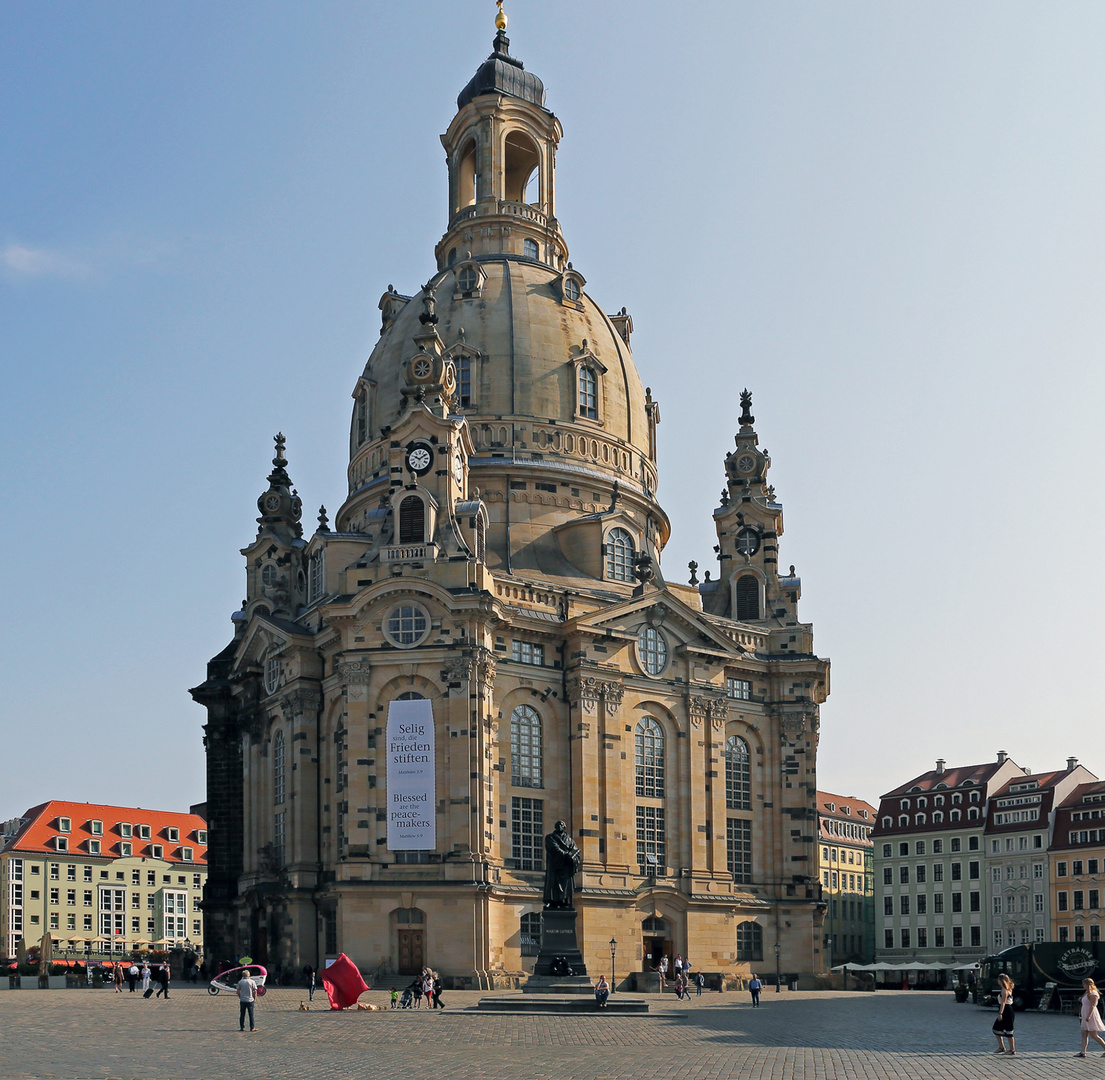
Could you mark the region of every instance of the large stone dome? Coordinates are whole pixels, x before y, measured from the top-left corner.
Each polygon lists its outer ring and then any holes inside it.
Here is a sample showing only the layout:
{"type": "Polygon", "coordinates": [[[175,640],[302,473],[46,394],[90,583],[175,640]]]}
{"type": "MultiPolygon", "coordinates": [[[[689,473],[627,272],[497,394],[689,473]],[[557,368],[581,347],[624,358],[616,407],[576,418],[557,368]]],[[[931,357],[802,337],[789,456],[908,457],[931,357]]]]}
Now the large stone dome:
{"type": "MultiPolygon", "coordinates": [[[[561,295],[563,275],[534,260],[502,255],[467,261],[434,277],[430,284],[436,303],[437,331],[448,355],[461,346],[465,354],[479,353],[470,370],[470,390],[458,411],[466,415],[478,448],[490,452],[504,449],[499,429],[508,421],[505,447],[528,456],[532,450],[557,452],[553,429],[566,426],[576,435],[573,445],[587,439],[587,461],[653,489],[656,480],[649,454],[649,416],[646,397],[627,342],[615,324],[581,289],[578,301],[567,301],[561,295]],[[597,369],[600,391],[595,420],[579,415],[579,365],[583,357],[597,369]],[[480,290],[465,297],[458,287],[458,272],[475,267],[481,281],[480,290]],[[596,442],[598,452],[590,454],[590,441],[596,442]]],[[[372,427],[376,431],[397,421],[405,407],[403,364],[418,350],[413,338],[423,332],[424,290],[402,306],[382,334],[364,370],[363,378],[372,388],[372,427]]],[[[560,439],[560,451],[568,455],[566,441],[560,439]]],[[[626,316],[616,318],[625,327],[626,316]]]]}

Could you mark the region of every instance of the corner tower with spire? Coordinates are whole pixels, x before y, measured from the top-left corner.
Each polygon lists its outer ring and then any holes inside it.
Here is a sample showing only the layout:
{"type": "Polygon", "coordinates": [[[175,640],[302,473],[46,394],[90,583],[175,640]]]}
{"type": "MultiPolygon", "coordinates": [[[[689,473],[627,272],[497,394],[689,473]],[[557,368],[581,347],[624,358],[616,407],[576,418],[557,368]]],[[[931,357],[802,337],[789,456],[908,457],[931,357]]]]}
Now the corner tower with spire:
{"type": "Polygon", "coordinates": [[[662,955],[690,954],[702,968],[746,976],[778,945],[782,970],[811,975],[824,968],[815,840],[818,709],[828,690],[828,663],[812,654],[812,629],[797,623],[797,578],[776,573],[781,519],[745,393],[736,449],[726,461],[726,493],[715,513],[721,574],[697,587],[670,582],[660,566],[671,525],[658,499],[657,403],[642,383],[631,350],[633,320],[624,306],[607,313],[571,262],[555,211],[555,159],[561,132],[539,79],[511,54],[503,16],[490,54],[464,88],[444,137],[449,215],[424,285],[404,293],[390,284],[380,300],[381,333],[355,380],[344,503],[305,538],[280,435],[255,541],[245,549],[247,600],[232,618],[235,633],[192,695],[207,708],[208,806],[213,851],[207,939],[217,954],[300,967],[344,951],[362,967],[405,977],[431,962],[453,986],[488,987],[529,978],[541,919],[544,836],[562,818],[583,854],[575,893],[584,963],[603,970],[614,934],[627,971],[644,987],[662,955]],[[392,701],[427,700],[437,769],[427,796],[434,837],[408,849],[390,847],[387,719],[392,701]]]}

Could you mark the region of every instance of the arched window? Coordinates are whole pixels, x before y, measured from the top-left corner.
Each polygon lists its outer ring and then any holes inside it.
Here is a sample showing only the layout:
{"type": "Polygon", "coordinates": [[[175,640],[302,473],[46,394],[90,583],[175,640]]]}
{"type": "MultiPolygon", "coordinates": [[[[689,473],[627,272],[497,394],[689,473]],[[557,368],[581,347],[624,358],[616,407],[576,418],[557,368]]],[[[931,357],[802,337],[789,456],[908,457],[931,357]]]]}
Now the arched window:
{"type": "Polygon", "coordinates": [[[662,673],[667,664],[668,652],[665,638],[655,627],[645,626],[638,632],[637,647],[637,658],[643,670],[649,675],[657,676],[662,673]]]}
{"type": "Polygon", "coordinates": [[[743,739],[737,736],[730,736],[726,743],[725,754],[726,786],[726,807],[732,809],[751,810],[750,789],[750,757],[748,745],[743,739]]]}
{"type": "Polygon", "coordinates": [[[979,811],[977,807],[971,806],[968,811],[968,820],[974,820],[978,819],[979,815],[979,811]]]}
{"type": "Polygon", "coordinates": [[[597,381],[595,372],[591,368],[581,365],[579,369],[578,388],[578,407],[579,415],[591,419],[597,419],[597,381]]]}
{"type": "Polygon", "coordinates": [[[737,928],[737,959],[744,961],[761,961],[763,957],[763,935],[762,928],[758,923],[751,921],[746,921],[739,924],[737,928]]]}
{"type": "Polygon", "coordinates": [[[635,731],[635,773],[636,795],[642,797],[664,799],[664,734],[659,724],[653,717],[645,717],[637,723],[635,731]]]}
{"type": "Polygon", "coordinates": [[[939,824],[943,822],[944,815],[942,811],[934,811],[933,816],[933,824],[939,824]]]}
{"type": "Polygon", "coordinates": [[[520,131],[511,131],[505,136],[503,177],[504,191],[503,196],[508,202],[525,202],[529,180],[539,165],[540,160],[538,150],[532,139],[520,131]]]}
{"type": "Polygon", "coordinates": [[[273,801],[276,806],[285,802],[286,788],[285,757],[285,741],[283,731],[277,731],[273,738],[272,745],[273,777],[273,801]]]}
{"type": "Polygon", "coordinates": [[[953,822],[959,822],[961,818],[961,811],[953,809],[951,812],[950,819],[953,822]]]}
{"type": "Polygon", "coordinates": [[[738,578],[736,585],[736,620],[756,620],[760,618],[759,590],[759,580],[753,575],[747,574],[738,578]]]}
{"type": "Polygon", "coordinates": [[[309,562],[308,593],[308,604],[316,601],[323,595],[325,588],[325,552],[322,548],[311,555],[309,562]]]}
{"type": "MultiPolygon", "coordinates": [[[[526,238],[523,242],[523,253],[526,258],[539,259],[539,250],[537,242],[532,239],[526,238]]],[[[531,202],[536,200],[527,200],[531,202]]]]}
{"type": "Polygon", "coordinates": [[[531,912],[522,916],[520,922],[521,956],[538,956],[540,951],[541,917],[540,912],[531,912]]]}
{"type": "Polygon", "coordinates": [[[419,496],[411,495],[403,499],[399,508],[399,543],[419,543],[425,540],[425,504],[419,496]]]}
{"type": "Polygon", "coordinates": [[[486,562],[486,525],[482,516],[477,514],[475,527],[476,557],[479,562],[486,562]]]}
{"type": "Polygon", "coordinates": [[[476,202],[476,144],[473,140],[468,142],[462,150],[457,160],[455,183],[456,195],[456,209],[460,209],[476,202]]]}
{"type": "Polygon", "coordinates": [[[472,357],[462,354],[456,359],[457,383],[457,391],[458,407],[463,408],[468,408],[472,406],[472,357]]]}
{"type": "Polygon", "coordinates": [[[540,715],[529,705],[519,705],[512,711],[510,723],[511,758],[511,781],[514,786],[542,788],[542,733],[540,715]]]}
{"type": "Polygon", "coordinates": [[[425,700],[424,695],[413,691],[407,691],[397,696],[395,700],[402,701],[421,700],[425,700]]]}
{"type": "Polygon", "coordinates": [[[606,577],[611,580],[629,582],[634,580],[633,568],[634,570],[635,547],[632,536],[627,530],[620,528],[613,528],[607,536],[606,551],[606,577]]]}

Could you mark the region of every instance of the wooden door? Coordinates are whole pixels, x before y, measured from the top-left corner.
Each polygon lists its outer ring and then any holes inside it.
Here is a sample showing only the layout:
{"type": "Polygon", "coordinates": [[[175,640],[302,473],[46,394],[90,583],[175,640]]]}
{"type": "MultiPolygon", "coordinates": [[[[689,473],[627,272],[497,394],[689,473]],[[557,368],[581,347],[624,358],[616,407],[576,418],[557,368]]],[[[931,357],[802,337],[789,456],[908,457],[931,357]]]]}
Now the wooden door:
{"type": "Polygon", "coordinates": [[[413,975],[421,973],[424,963],[424,931],[415,929],[399,929],[398,934],[398,974],[403,975],[413,975]]]}

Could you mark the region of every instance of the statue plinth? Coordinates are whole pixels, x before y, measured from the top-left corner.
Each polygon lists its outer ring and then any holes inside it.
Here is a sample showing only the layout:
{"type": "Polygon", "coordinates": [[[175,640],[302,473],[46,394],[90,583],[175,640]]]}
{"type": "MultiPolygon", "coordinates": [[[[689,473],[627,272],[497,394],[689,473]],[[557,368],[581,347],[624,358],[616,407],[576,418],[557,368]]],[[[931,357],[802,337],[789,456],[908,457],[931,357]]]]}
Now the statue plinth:
{"type": "Polygon", "coordinates": [[[541,914],[541,936],[540,951],[534,969],[533,988],[547,992],[555,986],[569,992],[579,986],[590,988],[586,967],[578,943],[576,931],[577,910],[571,909],[544,909],[541,914]]]}

